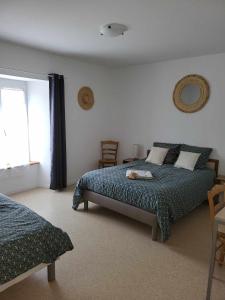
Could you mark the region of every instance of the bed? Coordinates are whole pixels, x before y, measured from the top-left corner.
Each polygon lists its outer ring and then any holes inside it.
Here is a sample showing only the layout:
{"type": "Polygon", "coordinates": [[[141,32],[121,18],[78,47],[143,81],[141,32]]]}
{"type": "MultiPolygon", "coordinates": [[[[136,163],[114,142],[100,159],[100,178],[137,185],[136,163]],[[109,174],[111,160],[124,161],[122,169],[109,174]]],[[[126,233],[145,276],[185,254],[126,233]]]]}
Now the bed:
{"type": "Polygon", "coordinates": [[[218,160],[209,159],[209,166],[202,169],[198,169],[192,172],[181,168],[176,168],[172,165],[164,165],[160,166],[140,160],[126,164],[108,168],[95,170],[87,173],[82,176],[76,185],[73,198],[73,209],[78,209],[80,203],[84,202],[84,209],[88,210],[88,201],[95,203],[152,226],[152,239],[156,240],[158,236],[158,229],[160,229],[161,235],[161,240],[164,241],[168,239],[171,233],[171,224],[189,213],[207,199],[207,191],[213,186],[216,174],[218,170],[218,160]],[[125,177],[126,170],[131,168],[143,170],[150,170],[154,178],[150,180],[130,180],[125,177]]]}
{"type": "Polygon", "coordinates": [[[64,253],[73,249],[73,245],[68,235],[60,229],[54,226],[37,214],[25,206],[19,204],[2,194],[0,194],[0,292],[14,284],[22,280],[33,273],[43,268],[47,267],[49,281],[53,281],[55,278],[55,261],[64,253]]]}

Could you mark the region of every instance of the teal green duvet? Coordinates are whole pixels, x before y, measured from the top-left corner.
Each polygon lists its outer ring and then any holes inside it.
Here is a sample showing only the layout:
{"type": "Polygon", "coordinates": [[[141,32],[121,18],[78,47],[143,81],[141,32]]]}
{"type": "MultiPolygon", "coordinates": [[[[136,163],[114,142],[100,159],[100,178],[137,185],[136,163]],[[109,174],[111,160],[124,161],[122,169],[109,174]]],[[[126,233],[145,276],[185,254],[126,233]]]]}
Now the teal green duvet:
{"type": "Polygon", "coordinates": [[[13,201],[9,198],[2,194],[0,194],[0,284],[3,284],[11,280],[32,268],[42,263],[53,263],[59,256],[68,251],[73,249],[72,243],[68,235],[60,229],[52,225],[33,211],[28,208],[13,201]]]}

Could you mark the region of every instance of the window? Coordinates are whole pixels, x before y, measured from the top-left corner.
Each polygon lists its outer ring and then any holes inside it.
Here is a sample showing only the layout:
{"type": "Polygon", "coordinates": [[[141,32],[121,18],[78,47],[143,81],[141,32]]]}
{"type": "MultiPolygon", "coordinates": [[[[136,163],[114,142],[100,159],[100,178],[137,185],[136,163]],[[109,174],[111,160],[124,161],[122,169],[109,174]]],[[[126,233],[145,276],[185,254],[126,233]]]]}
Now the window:
{"type": "Polygon", "coordinates": [[[27,107],[26,102],[26,98],[24,89],[12,88],[4,87],[0,87],[0,168],[4,168],[13,167],[26,164],[29,162],[29,149],[28,128],[27,107]]]}

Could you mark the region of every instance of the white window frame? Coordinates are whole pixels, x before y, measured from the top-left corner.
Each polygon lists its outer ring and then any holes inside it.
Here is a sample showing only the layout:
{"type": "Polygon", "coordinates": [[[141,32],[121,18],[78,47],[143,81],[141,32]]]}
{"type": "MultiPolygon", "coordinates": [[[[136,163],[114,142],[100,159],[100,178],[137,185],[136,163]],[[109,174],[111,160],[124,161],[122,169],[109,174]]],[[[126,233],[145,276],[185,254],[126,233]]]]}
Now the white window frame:
{"type": "MultiPolygon", "coordinates": [[[[27,121],[28,137],[28,145],[29,157],[28,155],[29,164],[33,164],[30,160],[30,150],[29,131],[29,125],[28,106],[28,98],[27,85],[26,81],[10,79],[0,78],[0,90],[3,89],[7,89],[22,90],[24,93],[26,108],[27,121]]],[[[24,165],[22,164],[14,167],[9,167],[10,169],[13,168],[18,167],[24,165]]],[[[1,92],[0,94],[0,107],[1,105],[1,92]]]]}

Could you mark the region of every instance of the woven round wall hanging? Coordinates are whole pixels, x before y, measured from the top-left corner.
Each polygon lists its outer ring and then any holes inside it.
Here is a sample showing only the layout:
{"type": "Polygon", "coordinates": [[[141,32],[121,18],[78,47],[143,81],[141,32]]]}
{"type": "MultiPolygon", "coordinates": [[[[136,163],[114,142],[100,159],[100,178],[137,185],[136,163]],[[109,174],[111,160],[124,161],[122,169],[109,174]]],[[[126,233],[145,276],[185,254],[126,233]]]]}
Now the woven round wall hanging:
{"type": "Polygon", "coordinates": [[[94,104],[94,96],[93,92],[90,87],[81,87],[78,93],[78,102],[81,108],[85,109],[83,110],[88,110],[92,108],[94,104]]]}

